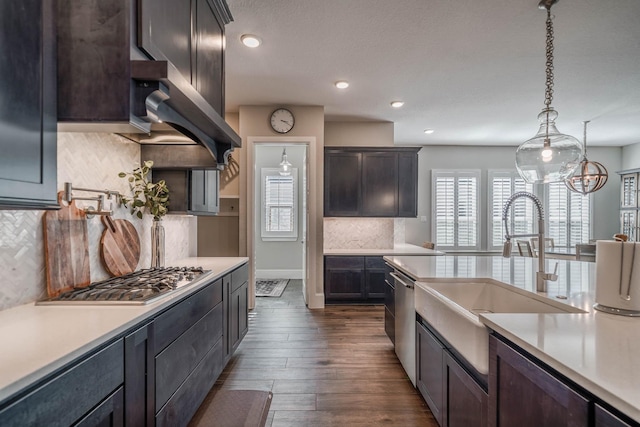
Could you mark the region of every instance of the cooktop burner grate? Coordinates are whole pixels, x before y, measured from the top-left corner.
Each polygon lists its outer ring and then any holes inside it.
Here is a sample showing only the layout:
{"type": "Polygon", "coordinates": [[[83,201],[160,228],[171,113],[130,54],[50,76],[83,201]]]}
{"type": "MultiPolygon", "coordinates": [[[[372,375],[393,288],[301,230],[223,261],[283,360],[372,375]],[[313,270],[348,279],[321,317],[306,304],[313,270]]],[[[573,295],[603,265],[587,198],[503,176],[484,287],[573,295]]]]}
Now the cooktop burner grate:
{"type": "Polygon", "coordinates": [[[201,267],[167,267],[140,270],[126,275],[110,278],[102,281],[91,283],[88,287],[75,289],[61,294],[58,297],[39,302],[38,304],[60,304],[73,303],[96,304],[145,304],[176,289],[181,286],[189,284],[207,271],[201,267]]]}

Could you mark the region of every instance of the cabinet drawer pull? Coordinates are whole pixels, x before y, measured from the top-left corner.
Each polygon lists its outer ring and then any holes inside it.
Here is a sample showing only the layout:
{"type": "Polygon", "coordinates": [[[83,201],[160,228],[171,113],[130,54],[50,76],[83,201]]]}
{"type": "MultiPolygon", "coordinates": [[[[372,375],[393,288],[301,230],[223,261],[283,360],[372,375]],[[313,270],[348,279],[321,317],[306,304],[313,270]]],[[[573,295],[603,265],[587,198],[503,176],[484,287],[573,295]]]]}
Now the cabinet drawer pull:
{"type": "Polygon", "coordinates": [[[395,272],[390,273],[390,274],[393,278],[399,282],[404,286],[408,288],[413,289],[414,287],[413,281],[411,281],[407,282],[405,278],[400,276],[400,275],[395,272]]]}

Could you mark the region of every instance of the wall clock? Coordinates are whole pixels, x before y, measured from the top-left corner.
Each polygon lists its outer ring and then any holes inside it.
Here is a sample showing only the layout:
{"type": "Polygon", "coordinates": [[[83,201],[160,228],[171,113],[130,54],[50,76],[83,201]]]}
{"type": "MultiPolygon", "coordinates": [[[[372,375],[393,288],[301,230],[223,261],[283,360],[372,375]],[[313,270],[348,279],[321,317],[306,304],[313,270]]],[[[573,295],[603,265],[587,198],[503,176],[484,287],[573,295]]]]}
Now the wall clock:
{"type": "Polygon", "coordinates": [[[279,108],[274,111],[271,115],[270,122],[272,129],[276,132],[283,134],[288,133],[294,126],[295,120],[292,112],[287,109],[283,108],[279,108]]]}

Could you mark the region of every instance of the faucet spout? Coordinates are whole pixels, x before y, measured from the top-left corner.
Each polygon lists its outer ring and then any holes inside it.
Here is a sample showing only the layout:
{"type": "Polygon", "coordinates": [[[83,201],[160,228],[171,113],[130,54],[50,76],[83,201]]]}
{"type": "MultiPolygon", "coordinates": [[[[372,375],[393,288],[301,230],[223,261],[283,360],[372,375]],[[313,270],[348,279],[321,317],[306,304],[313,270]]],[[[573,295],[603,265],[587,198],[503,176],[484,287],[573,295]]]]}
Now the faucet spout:
{"type": "Polygon", "coordinates": [[[544,232],[545,228],[543,207],[541,201],[534,194],[527,192],[516,192],[507,200],[503,208],[502,215],[505,231],[505,242],[503,250],[503,256],[508,258],[511,254],[511,239],[515,237],[537,237],[538,243],[538,270],[536,273],[536,290],[539,292],[546,292],[547,288],[547,280],[551,280],[556,281],[557,275],[545,272],[545,243],[544,232]],[[537,234],[510,235],[508,226],[509,210],[514,202],[520,198],[528,198],[533,202],[536,208],[538,217],[538,230],[537,234]]]}

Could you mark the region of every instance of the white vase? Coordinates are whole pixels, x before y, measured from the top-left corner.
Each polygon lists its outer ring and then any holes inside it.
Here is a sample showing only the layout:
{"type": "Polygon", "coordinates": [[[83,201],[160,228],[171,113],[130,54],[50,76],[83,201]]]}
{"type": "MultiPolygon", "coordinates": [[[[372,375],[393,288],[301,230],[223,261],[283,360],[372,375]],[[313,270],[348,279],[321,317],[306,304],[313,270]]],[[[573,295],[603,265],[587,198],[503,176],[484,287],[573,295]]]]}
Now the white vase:
{"type": "Polygon", "coordinates": [[[151,230],[151,268],[160,268],[164,267],[165,259],[165,231],[163,226],[161,220],[154,220],[151,230]]]}

